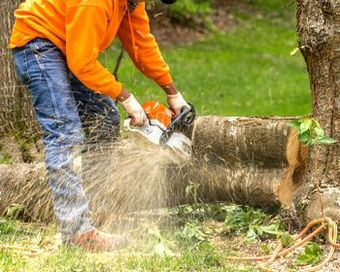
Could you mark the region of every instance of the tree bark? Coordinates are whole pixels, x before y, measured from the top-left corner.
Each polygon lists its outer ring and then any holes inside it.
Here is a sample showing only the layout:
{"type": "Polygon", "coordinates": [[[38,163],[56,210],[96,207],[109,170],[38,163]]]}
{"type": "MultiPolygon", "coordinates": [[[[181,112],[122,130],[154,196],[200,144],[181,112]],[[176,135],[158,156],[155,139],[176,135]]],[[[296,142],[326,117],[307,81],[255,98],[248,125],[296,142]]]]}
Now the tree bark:
{"type": "MultiPolygon", "coordinates": [[[[22,1],[20,0],[8,0],[0,2],[0,67],[0,88],[1,92],[0,99],[0,138],[2,138],[10,136],[18,141],[20,146],[22,147],[22,161],[32,161],[33,159],[28,148],[30,143],[35,143],[39,135],[39,128],[35,120],[30,97],[26,87],[19,82],[15,74],[12,59],[11,52],[8,48],[9,38],[11,33],[14,20],[14,12],[17,7],[22,1]]],[[[6,145],[6,143],[0,140],[0,145],[6,145]]],[[[1,154],[1,147],[0,149],[0,156],[1,154]]]]}
{"type": "MultiPolygon", "coordinates": [[[[169,150],[161,150],[156,146],[140,146],[140,144],[124,143],[113,147],[113,165],[109,164],[108,158],[95,153],[90,155],[96,158],[105,158],[101,161],[95,159],[98,164],[105,163],[107,168],[112,174],[111,179],[106,179],[109,174],[98,171],[94,164],[86,175],[92,178],[85,184],[95,214],[99,217],[99,221],[103,222],[113,214],[123,214],[139,210],[156,208],[194,202],[193,196],[186,196],[185,189],[191,182],[199,186],[197,190],[199,200],[205,202],[225,201],[262,207],[268,209],[279,206],[281,203],[290,204],[295,190],[300,184],[300,177],[297,173],[304,171],[306,154],[298,142],[296,132],[289,127],[288,122],[293,118],[230,118],[209,116],[198,118],[193,129],[193,156],[191,160],[186,160],[169,150]]],[[[20,204],[26,207],[26,218],[48,221],[53,217],[51,198],[47,184],[43,164],[18,164],[10,166],[0,166],[0,187],[2,191],[0,195],[0,213],[4,213],[12,203],[20,204]]]]}
{"type": "Polygon", "coordinates": [[[273,117],[269,118],[242,118],[207,117],[196,120],[193,136],[193,149],[195,166],[189,171],[191,180],[203,180],[205,187],[205,191],[216,191],[210,195],[209,201],[226,200],[238,203],[269,208],[278,204],[290,205],[292,201],[294,192],[301,183],[302,174],[306,167],[307,150],[298,141],[296,131],[290,128],[288,122],[296,118],[273,117]],[[218,186],[214,186],[214,182],[204,181],[211,170],[212,181],[219,180],[218,186]]]}
{"type": "Polygon", "coordinates": [[[340,105],[340,2],[337,0],[297,0],[297,17],[298,23],[297,28],[300,39],[300,48],[306,62],[309,74],[313,103],[313,117],[318,120],[327,134],[337,141],[337,143],[329,146],[322,145],[311,148],[308,160],[308,168],[304,184],[298,190],[295,197],[294,202],[299,214],[305,221],[322,216],[324,210],[325,215],[333,217],[333,219],[340,220],[340,105]],[[321,197],[317,192],[318,183],[321,190],[321,197]]]}

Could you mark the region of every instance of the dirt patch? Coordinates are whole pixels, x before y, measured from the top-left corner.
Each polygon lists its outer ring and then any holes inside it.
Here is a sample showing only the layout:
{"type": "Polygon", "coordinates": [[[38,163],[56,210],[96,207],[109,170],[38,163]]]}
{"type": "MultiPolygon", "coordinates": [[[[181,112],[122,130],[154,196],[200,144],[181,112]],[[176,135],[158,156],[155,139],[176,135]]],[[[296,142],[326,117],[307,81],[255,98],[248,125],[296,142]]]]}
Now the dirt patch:
{"type": "Polygon", "coordinates": [[[169,16],[165,10],[161,11],[155,12],[150,16],[150,22],[151,30],[153,34],[156,38],[159,43],[164,46],[179,45],[189,45],[195,42],[202,40],[209,32],[207,28],[202,25],[193,27],[173,21],[169,16]]]}
{"type": "Polygon", "coordinates": [[[237,25],[237,21],[233,13],[237,10],[250,10],[243,1],[231,0],[226,1],[224,0],[216,0],[213,6],[213,12],[210,17],[212,26],[208,26],[203,23],[204,22],[193,25],[193,22],[188,21],[182,22],[178,22],[172,19],[167,10],[164,6],[156,6],[149,12],[151,29],[158,42],[164,46],[179,45],[188,45],[201,40],[214,29],[215,29],[223,33],[233,31],[237,25]]]}
{"type": "Polygon", "coordinates": [[[165,6],[154,6],[147,12],[149,13],[151,29],[157,40],[162,46],[183,45],[188,45],[204,39],[208,34],[214,31],[217,31],[222,34],[234,31],[238,25],[242,24],[242,16],[250,16],[259,19],[267,18],[275,22],[278,18],[280,25],[290,24],[289,20],[282,20],[282,15],[290,13],[292,9],[288,8],[291,4],[288,3],[279,10],[272,12],[266,12],[262,10],[254,3],[244,0],[215,0],[212,9],[212,14],[207,18],[195,18],[196,22],[194,23],[189,20],[183,20],[179,22],[171,18],[169,11],[165,6]]]}

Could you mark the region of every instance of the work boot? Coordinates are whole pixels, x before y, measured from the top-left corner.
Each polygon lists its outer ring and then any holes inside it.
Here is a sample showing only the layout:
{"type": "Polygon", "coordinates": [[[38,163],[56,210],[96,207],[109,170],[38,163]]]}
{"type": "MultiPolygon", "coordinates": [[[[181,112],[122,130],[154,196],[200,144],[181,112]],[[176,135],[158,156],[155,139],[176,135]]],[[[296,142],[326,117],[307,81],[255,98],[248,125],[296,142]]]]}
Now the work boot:
{"type": "Polygon", "coordinates": [[[127,237],[120,235],[112,235],[104,233],[95,229],[91,231],[83,234],[77,235],[71,240],[67,244],[79,247],[87,251],[93,252],[106,251],[112,251],[116,250],[121,249],[127,246],[128,242],[127,237]]]}

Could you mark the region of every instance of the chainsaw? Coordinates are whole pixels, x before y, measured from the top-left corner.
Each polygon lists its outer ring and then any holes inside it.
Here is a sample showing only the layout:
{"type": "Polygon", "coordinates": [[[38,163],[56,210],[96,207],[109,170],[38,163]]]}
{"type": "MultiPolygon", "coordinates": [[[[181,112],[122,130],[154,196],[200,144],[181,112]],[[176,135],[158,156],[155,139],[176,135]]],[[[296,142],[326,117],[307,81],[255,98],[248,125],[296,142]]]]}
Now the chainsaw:
{"type": "Polygon", "coordinates": [[[148,101],[142,105],[148,119],[145,125],[140,127],[131,125],[131,118],[125,119],[123,126],[127,131],[132,132],[156,145],[166,146],[187,156],[190,157],[192,147],[191,140],[183,133],[193,124],[196,115],[194,106],[189,103],[189,106],[183,106],[180,113],[176,117],[173,111],[161,104],[155,101],[148,101]]]}

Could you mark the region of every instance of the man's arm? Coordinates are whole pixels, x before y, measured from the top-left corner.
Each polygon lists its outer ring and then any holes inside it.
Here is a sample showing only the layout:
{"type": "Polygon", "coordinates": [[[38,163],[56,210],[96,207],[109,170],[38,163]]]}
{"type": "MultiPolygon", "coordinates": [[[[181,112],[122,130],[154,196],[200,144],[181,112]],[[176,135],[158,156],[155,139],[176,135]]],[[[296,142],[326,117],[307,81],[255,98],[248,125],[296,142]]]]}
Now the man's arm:
{"type": "Polygon", "coordinates": [[[149,19],[145,9],[145,3],[141,1],[130,15],[130,21],[128,13],[126,13],[122,21],[118,32],[118,36],[135,65],[143,74],[152,79],[160,86],[171,85],[173,81],[170,75],[168,66],[164,60],[154,37],[150,32],[149,19]]]}
{"type": "Polygon", "coordinates": [[[123,19],[119,28],[118,35],[124,47],[137,68],[145,75],[153,80],[164,90],[167,95],[168,101],[169,104],[176,114],[178,114],[183,106],[187,106],[187,104],[175,86],[169,72],[169,68],[162,56],[154,36],[150,33],[149,19],[145,9],[145,2],[140,2],[131,14],[127,13],[123,19]]]}
{"type": "Polygon", "coordinates": [[[99,54],[99,45],[106,32],[108,19],[104,8],[100,7],[87,5],[85,6],[78,5],[67,7],[65,27],[66,27],[66,53],[67,63],[70,69],[80,81],[90,89],[96,92],[104,94],[109,96],[115,98],[121,94],[123,88],[121,83],[117,82],[112,74],[103,67],[97,59],[99,54]]]}
{"type": "Polygon", "coordinates": [[[92,5],[76,6],[67,7],[66,24],[66,56],[68,65],[70,69],[81,82],[93,91],[107,95],[119,101],[132,119],[132,123],[136,125],[143,125],[146,121],[146,116],[142,108],[135,98],[124,88],[121,83],[116,81],[113,75],[101,65],[97,59],[99,54],[99,47],[102,37],[104,37],[108,24],[108,19],[104,8],[92,5]]]}

